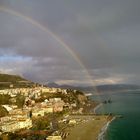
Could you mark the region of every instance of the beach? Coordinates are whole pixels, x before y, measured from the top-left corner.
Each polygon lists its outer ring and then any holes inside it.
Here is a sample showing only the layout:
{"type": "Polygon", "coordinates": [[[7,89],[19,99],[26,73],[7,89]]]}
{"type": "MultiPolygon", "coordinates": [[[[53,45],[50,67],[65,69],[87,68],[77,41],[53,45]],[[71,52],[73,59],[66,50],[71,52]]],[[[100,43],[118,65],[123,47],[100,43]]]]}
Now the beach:
{"type": "Polygon", "coordinates": [[[81,122],[82,123],[77,124],[71,128],[67,128],[67,130],[65,131],[69,132],[69,134],[66,139],[67,140],[97,140],[99,135],[100,134],[103,127],[106,126],[107,122],[108,124],[108,117],[104,115],[100,115],[98,116],[94,115],[92,116],[80,116],[79,115],[80,119],[84,120],[84,117],[85,117],[85,121],[81,122]]]}

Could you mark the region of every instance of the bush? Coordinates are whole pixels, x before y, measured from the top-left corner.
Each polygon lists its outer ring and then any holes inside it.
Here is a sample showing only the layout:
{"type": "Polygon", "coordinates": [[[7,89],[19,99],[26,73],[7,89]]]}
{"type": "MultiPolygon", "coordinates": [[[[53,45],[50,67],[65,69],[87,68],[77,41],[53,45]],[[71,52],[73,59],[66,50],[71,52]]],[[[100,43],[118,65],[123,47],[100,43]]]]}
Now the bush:
{"type": "Polygon", "coordinates": [[[4,116],[8,115],[8,111],[3,107],[0,105],[0,117],[4,117],[4,116]]]}

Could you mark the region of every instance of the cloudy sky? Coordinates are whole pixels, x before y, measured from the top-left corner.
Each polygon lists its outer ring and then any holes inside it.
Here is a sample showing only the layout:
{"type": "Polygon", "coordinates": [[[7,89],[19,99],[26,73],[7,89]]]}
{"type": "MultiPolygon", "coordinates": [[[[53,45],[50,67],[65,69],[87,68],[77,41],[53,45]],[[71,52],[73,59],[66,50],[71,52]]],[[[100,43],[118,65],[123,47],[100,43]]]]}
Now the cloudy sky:
{"type": "Polygon", "coordinates": [[[64,0],[0,0],[0,73],[9,73],[21,75],[27,78],[37,82],[45,83],[49,81],[54,81],[60,84],[89,85],[90,84],[110,84],[123,83],[140,84],[140,7],[139,9],[140,1],[138,0],[64,0]]]}

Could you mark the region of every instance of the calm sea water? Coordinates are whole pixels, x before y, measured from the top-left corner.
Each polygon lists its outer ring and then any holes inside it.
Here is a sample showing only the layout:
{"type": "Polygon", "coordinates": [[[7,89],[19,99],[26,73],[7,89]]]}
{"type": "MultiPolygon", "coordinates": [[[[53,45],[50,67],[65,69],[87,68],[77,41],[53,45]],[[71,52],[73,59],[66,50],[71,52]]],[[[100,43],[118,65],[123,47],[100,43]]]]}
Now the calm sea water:
{"type": "Polygon", "coordinates": [[[140,140],[140,91],[128,91],[130,92],[125,92],[112,94],[108,94],[97,96],[92,96],[92,99],[99,101],[102,101],[111,98],[112,102],[111,104],[104,104],[99,110],[98,108],[98,113],[110,113],[119,114],[123,115],[124,118],[119,118],[112,122],[109,127],[106,133],[106,140],[140,140]]]}

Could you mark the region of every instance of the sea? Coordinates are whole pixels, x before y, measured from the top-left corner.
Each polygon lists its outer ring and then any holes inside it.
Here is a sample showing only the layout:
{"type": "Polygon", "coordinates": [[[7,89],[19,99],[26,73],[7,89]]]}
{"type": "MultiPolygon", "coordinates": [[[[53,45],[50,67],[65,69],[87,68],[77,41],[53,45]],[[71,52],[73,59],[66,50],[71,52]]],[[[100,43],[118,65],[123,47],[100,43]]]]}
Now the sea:
{"type": "Polygon", "coordinates": [[[122,117],[121,118],[117,118],[109,124],[109,125],[105,133],[104,138],[106,140],[140,140],[140,91],[124,91],[126,92],[122,92],[108,93],[110,94],[105,93],[101,95],[93,95],[91,98],[94,100],[102,102],[106,100],[111,99],[112,103],[103,104],[103,105],[95,111],[99,114],[103,114],[110,113],[117,115],[122,115],[122,117]]]}

